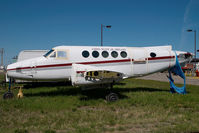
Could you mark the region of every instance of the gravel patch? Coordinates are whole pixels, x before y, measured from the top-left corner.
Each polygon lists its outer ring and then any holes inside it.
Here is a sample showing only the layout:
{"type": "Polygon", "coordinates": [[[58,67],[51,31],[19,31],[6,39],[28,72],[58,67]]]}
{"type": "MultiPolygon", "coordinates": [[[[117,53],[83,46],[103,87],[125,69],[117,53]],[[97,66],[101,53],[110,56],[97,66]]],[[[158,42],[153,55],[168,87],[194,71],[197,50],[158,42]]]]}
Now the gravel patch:
{"type": "MultiPolygon", "coordinates": [[[[158,72],[160,73],[156,73],[142,77],[137,78],[140,79],[153,80],[160,81],[169,82],[169,79],[167,77],[168,73],[162,73],[158,72]]],[[[197,85],[199,85],[199,77],[197,78],[190,77],[186,77],[186,84],[197,85]]],[[[173,75],[174,82],[177,83],[184,84],[184,80],[178,76],[173,75]]]]}

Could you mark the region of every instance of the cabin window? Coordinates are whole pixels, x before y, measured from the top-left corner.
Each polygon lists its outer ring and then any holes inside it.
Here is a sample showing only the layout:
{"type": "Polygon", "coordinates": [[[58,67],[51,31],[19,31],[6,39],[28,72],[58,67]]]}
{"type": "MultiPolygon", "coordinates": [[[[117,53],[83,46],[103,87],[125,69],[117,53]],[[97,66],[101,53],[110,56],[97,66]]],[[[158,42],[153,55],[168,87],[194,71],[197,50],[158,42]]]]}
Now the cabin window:
{"type": "Polygon", "coordinates": [[[82,56],[86,58],[90,56],[88,55],[90,55],[88,51],[86,51],[86,50],[82,52],[82,56]]]}
{"type": "Polygon", "coordinates": [[[150,54],[151,57],[156,57],[156,53],[152,52],[150,54]]]}
{"type": "Polygon", "coordinates": [[[106,58],[110,55],[109,54],[107,51],[103,51],[102,54],[103,57],[106,58]]]}
{"type": "Polygon", "coordinates": [[[93,51],[92,54],[93,57],[96,58],[99,56],[99,52],[97,51],[93,51]]]}
{"type": "Polygon", "coordinates": [[[127,53],[124,51],[123,51],[120,53],[121,57],[126,58],[127,57],[127,53]]]}
{"type": "Polygon", "coordinates": [[[57,51],[57,57],[60,58],[66,58],[67,57],[66,52],[67,51],[57,51]]]}
{"type": "Polygon", "coordinates": [[[114,58],[118,57],[118,53],[116,51],[112,51],[111,54],[113,58],[114,56],[114,58]]]}

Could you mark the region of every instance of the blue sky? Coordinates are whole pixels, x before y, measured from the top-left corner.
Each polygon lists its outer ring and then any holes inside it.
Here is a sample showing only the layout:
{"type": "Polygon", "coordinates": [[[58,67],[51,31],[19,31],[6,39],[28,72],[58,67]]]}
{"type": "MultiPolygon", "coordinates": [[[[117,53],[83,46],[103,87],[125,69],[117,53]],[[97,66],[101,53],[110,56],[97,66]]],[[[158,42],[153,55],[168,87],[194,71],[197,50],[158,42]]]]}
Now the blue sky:
{"type": "MultiPolygon", "coordinates": [[[[196,29],[197,33],[197,39],[199,39],[199,0],[0,0],[0,48],[4,48],[6,53],[5,62],[7,64],[11,62],[13,57],[23,50],[32,49],[49,49],[55,46],[62,45],[87,45],[100,46],[100,24],[108,25],[112,25],[112,29],[104,29],[104,46],[154,46],[171,44],[175,50],[183,50],[193,52],[194,46],[194,34],[186,32],[186,29],[196,29]]],[[[199,40],[197,40],[197,49],[199,49],[199,40]]]]}

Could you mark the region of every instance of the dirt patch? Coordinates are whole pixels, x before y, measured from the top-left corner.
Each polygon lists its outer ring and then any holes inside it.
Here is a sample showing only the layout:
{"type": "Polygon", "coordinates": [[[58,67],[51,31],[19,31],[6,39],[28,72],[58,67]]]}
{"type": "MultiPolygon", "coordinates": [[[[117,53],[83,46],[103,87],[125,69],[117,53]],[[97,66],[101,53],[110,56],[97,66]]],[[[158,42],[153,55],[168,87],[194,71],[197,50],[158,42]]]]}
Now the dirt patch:
{"type": "MultiPolygon", "coordinates": [[[[152,80],[160,81],[169,82],[169,81],[167,77],[168,73],[155,73],[153,74],[142,77],[137,78],[139,79],[152,80]]],[[[186,84],[197,85],[199,85],[199,77],[198,79],[194,79],[190,77],[186,77],[186,84]]],[[[178,76],[173,75],[174,82],[177,83],[184,84],[184,80],[183,80],[178,76]]]]}

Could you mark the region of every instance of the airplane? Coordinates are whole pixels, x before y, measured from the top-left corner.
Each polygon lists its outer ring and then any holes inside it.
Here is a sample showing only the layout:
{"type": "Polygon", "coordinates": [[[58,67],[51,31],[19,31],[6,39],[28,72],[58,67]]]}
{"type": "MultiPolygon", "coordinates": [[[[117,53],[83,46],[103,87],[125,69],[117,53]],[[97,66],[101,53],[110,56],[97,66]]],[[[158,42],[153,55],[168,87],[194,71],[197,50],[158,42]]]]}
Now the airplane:
{"type": "MultiPolygon", "coordinates": [[[[162,71],[168,70],[176,65],[178,60],[180,64],[186,63],[191,60],[193,55],[192,53],[181,51],[173,51],[171,44],[166,46],[139,47],[113,47],[105,46],[107,47],[89,46],[58,46],[53,48],[44,55],[40,57],[30,59],[14,63],[7,66],[7,76],[11,79],[17,79],[39,81],[63,81],[70,80],[73,86],[83,86],[83,88],[90,88],[87,86],[104,86],[111,89],[114,84],[124,79],[128,78],[132,78],[139,77],[162,71]]],[[[110,91],[110,93],[105,97],[109,101],[115,101],[119,98],[117,94],[110,91]]]]}

